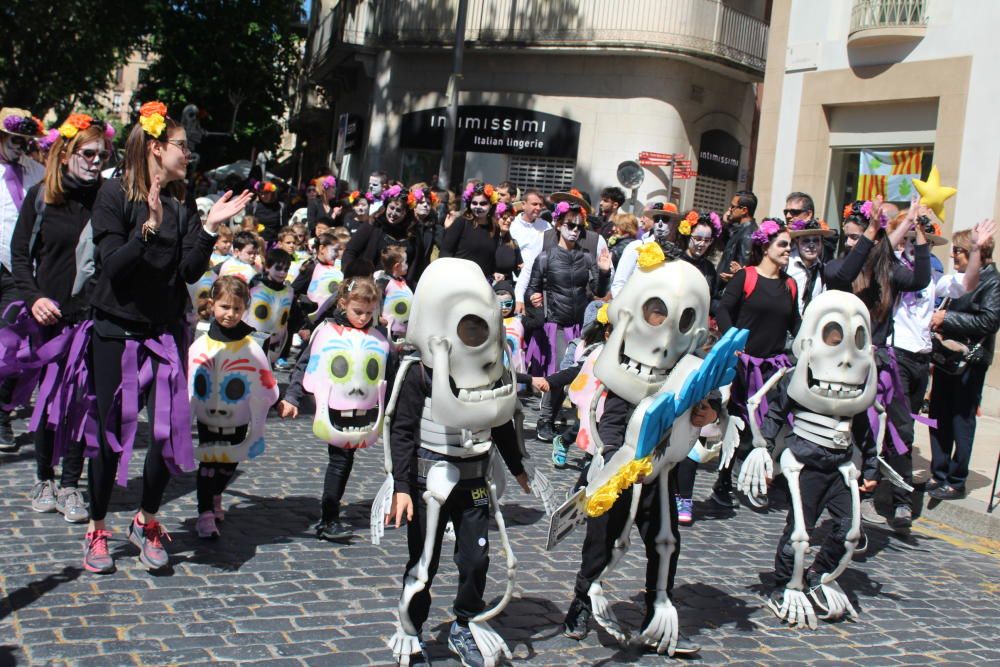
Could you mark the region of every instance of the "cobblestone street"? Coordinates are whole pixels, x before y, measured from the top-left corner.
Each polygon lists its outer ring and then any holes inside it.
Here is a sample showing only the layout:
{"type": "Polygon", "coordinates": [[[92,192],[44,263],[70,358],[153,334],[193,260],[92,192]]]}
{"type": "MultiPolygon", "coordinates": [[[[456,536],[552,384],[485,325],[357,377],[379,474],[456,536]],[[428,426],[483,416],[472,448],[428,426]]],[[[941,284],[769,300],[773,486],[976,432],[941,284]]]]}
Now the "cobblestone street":
{"type": "MultiPolygon", "coordinates": [[[[128,492],[118,489],[109,518],[119,572],[102,578],[81,570],[80,557],[84,527],[66,524],[58,514],[33,514],[28,497],[34,472],[33,447],[20,419],[20,452],[0,458],[0,584],[0,664],[160,665],[171,664],[363,665],[392,663],[386,641],[392,632],[406,550],[404,530],[389,530],[379,547],[366,539],[370,502],[382,481],[382,446],[360,453],[345,497],[346,517],[360,534],[348,547],[316,540],[310,528],[317,520],[327,450],[311,434],[311,416],[289,422],[270,420],[266,455],[245,465],[225,497],[228,510],[219,541],[201,541],[193,533],[195,511],[193,474],[171,480],[161,520],[171,533],[172,573],[152,575],[141,567],[124,531],[137,503],[143,450],[133,461],[128,492]]],[[[681,531],[683,544],[675,593],[684,633],[703,647],[697,662],[705,664],[777,664],[882,665],[927,663],[1000,664],[1000,556],[993,545],[978,543],[921,519],[907,541],[871,529],[869,555],[856,561],[840,580],[861,614],[858,623],[824,624],[815,633],[784,628],[762,604],[786,505],[776,496],[774,509],[759,515],[744,507],[732,514],[713,511],[707,499],[714,474],[703,468],[696,489],[696,524],[681,531]]],[[[550,554],[543,551],[548,522],[538,500],[508,486],[504,512],[518,560],[518,593],[494,624],[513,650],[515,665],[662,664],[668,658],[623,652],[606,633],[594,631],[581,643],[562,638],[560,624],[570,599],[583,531],[579,530],[550,554]]],[[[458,665],[445,646],[456,573],[446,544],[426,637],[434,664],[458,665]]],[[[645,560],[636,534],[631,550],[608,587],[620,620],[633,628],[641,621],[639,588],[645,560]]],[[[564,495],[578,470],[553,471],[545,444],[529,441],[534,460],[564,495]]],[[[502,561],[495,538],[487,601],[502,592],[502,561]]]]}

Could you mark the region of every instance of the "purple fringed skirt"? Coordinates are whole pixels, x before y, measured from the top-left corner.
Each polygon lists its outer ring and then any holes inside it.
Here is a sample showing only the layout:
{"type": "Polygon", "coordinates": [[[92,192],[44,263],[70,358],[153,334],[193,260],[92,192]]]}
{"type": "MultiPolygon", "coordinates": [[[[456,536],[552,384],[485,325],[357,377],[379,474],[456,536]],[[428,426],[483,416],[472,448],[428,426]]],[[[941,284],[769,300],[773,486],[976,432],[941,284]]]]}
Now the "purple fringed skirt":
{"type": "MultiPolygon", "coordinates": [[[[734,380],[731,386],[729,413],[738,415],[749,425],[749,416],[747,408],[747,402],[779,369],[791,367],[793,364],[786,354],[781,354],[765,358],[757,357],[744,353],[739,356],[734,380]]],[[[766,395],[761,401],[754,415],[757,424],[761,425],[768,411],[768,403],[766,395]]]]}
{"type": "Polygon", "coordinates": [[[564,326],[551,322],[547,322],[540,328],[536,328],[528,339],[526,353],[526,362],[530,374],[534,376],[549,376],[559,370],[560,352],[573,340],[580,337],[582,328],[579,324],[564,326]],[[562,336],[562,346],[559,345],[559,336],[562,336]]]}

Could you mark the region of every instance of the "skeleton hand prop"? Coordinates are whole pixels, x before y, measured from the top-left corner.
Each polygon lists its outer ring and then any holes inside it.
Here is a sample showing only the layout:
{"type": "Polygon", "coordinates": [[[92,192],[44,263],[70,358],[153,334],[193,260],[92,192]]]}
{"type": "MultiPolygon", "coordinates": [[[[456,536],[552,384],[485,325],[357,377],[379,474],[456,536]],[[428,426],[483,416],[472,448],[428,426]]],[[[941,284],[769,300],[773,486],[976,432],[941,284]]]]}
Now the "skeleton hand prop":
{"type": "Polygon", "coordinates": [[[766,497],[768,480],[773,477],[773,464],[770,452],[764,447],[757,447],[748,455],[741,469],[738,481],[738,490],[750,497],[766,497]]]}
{"type": "Polygon", "coordinates": [[[718,470],[724,470],[730,465],[734,457],[740,442],[740,432],[746,428],[746,424],[739,416],[729,415],[721,443],[721,452],[718,470]]]}
{"type": "Polygon", "coordinates": [[[822,614],[818,617],[823,620],[832,621],[840,620],[846,616],[849,620],[857,620],[858,613],[837,583],[831,580],[829,583],[822,584],[809,592],[815,606],[822,614]]]}
{"type": "Polygon", "coordinates": [[[476,644],[483,656],[486,667],[496,667],[499,663],[502,656],[512,660],[512,653],[502,637],[493,630],[489,625],[470,621],[469,626],[476,644]]]}
{"type": "Polygon", "coordinates": [[[403,631],[401,627],[397,626],[396,632],[387,643],[392,651],[397,664],[401,667],[409,667],[411,656],[422,652],[419,636],[407,634],[403,631]]]}
{"type": "Polygon", "coordinates": [[[773,601],[768,600],[767,605],[775,614],[778,618],[787,623],[792,627],[816,629],[817,625],[817,618],[812,605],[804,592],[786,588],[783,594],[782,604],[778,607],[773,601]]]}
{"type": "Polygon", "coordinates": [[[651,648],[655,649],[658,654],[668,653],[671,657],[674,653],[678,637],[679,625],[677,610],[669,599],[657,599],[654,603],[654,610],[652,618],[640,637],[642,643],[651,648]]]}
{"type": "Polygon", "coordinates": [[[588,594],[591,604],[593,616],[600,626],[619,642],[622,646],[626,646],[630,640],[627,633],[622,627],[611,608],[608,599],[604,594],[602,585],[598,582],[594,582],[590,587],[588,594]]]}

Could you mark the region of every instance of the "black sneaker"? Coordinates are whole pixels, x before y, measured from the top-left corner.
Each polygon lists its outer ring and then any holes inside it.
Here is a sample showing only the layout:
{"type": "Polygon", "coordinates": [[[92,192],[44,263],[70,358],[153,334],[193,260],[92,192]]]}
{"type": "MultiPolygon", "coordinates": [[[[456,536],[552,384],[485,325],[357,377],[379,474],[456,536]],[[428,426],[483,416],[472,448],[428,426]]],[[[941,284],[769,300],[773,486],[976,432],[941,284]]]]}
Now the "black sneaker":
{"type": "Polygon", "coordinates": [[[946,484],[933,489],[926,494],[930,497],[939,500],[955,500],[964,498],[965,494],[964,488],[957,488],[946,484]]]}
{"type": "Polygon", "coordinates": [[[591,611],[584,602],[578,598],[574,598],[570,606],[563,624],[563,635],[571,639],[578,640],[584,639],[589,633],[589,621],[591,617],[591,611]]]}
{"type": "Polygon", "coordinates": [[[536,439],[543,442],[551,442],[555,436],[554,427],[551,422],[539,422],[536,431],[536,439]]]}
{"type": "Polygon", "coordinates": [[[943,483],[934,478],[930,478],[924,485],[924,492],[927,493],[942,486],[943,483]]]}
{"type": "Polygon", "coordinates": [[[468,626],[462,626],[455,620],[451,626],[448,639],[449,648],[459,657],[463,667],[485,667],[485,661],[483,656],[473,637],[471,630],[468,626]]]}
{"type": "Polygon", "coordinates": [[[710,498],[711,501],[722,507],[733,509],[737,509],[739,505],[738,499],[733,492],[732,485],[716,484],[713,488],[710,498]]]}
{"type": "Polygon", "coordinates": [[[904,532],[909,531],[912,526],[912,510],[910,506],[906,505],[900,505],[895,508],[893,517],[891,521],[892,528],[899,532],[904,532]]]}
{"type": "Polygon", "coordinates": [[[317,538],[325,540],[343,542],[349,542],[354,535],[353,530],[338,521],[334,521],[319,526],[317,530],[317,538]]]}
{"type": "Polygon", "coordinates": [[[0,411],[0,451],[7,452],[13,452],[18,449],[18,445],[15,441],[15,438],[12,426],[12,414],[5,411],[0,411]]]}

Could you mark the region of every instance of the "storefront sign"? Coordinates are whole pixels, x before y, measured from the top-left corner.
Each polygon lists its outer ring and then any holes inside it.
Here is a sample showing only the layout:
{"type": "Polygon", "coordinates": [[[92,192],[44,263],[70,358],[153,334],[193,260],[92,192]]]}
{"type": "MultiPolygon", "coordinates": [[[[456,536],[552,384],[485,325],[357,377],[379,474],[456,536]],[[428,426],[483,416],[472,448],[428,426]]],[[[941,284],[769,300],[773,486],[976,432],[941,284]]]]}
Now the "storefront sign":
{"type": "MultiPolygon", "coordinates": [[[[581,123],[554,115],[530,110],[505,107],[469,105],[459,107],[455,147],[456,152],[471,152],[576,158],[581,123]]],[[[444,107],[403,114],[399,146],[404,149],[441,150],[444,142],[444,130],[448,122],[447,111],[444,107]]]]}
{"type": "Polygon", "coordinates": [[[730,181],[737,181],[739,173],[741,146],[738,140],[727,132],[720,130],[710,130],[702,134],[700,144],[698,166],[698,174],[730,181]]]}

